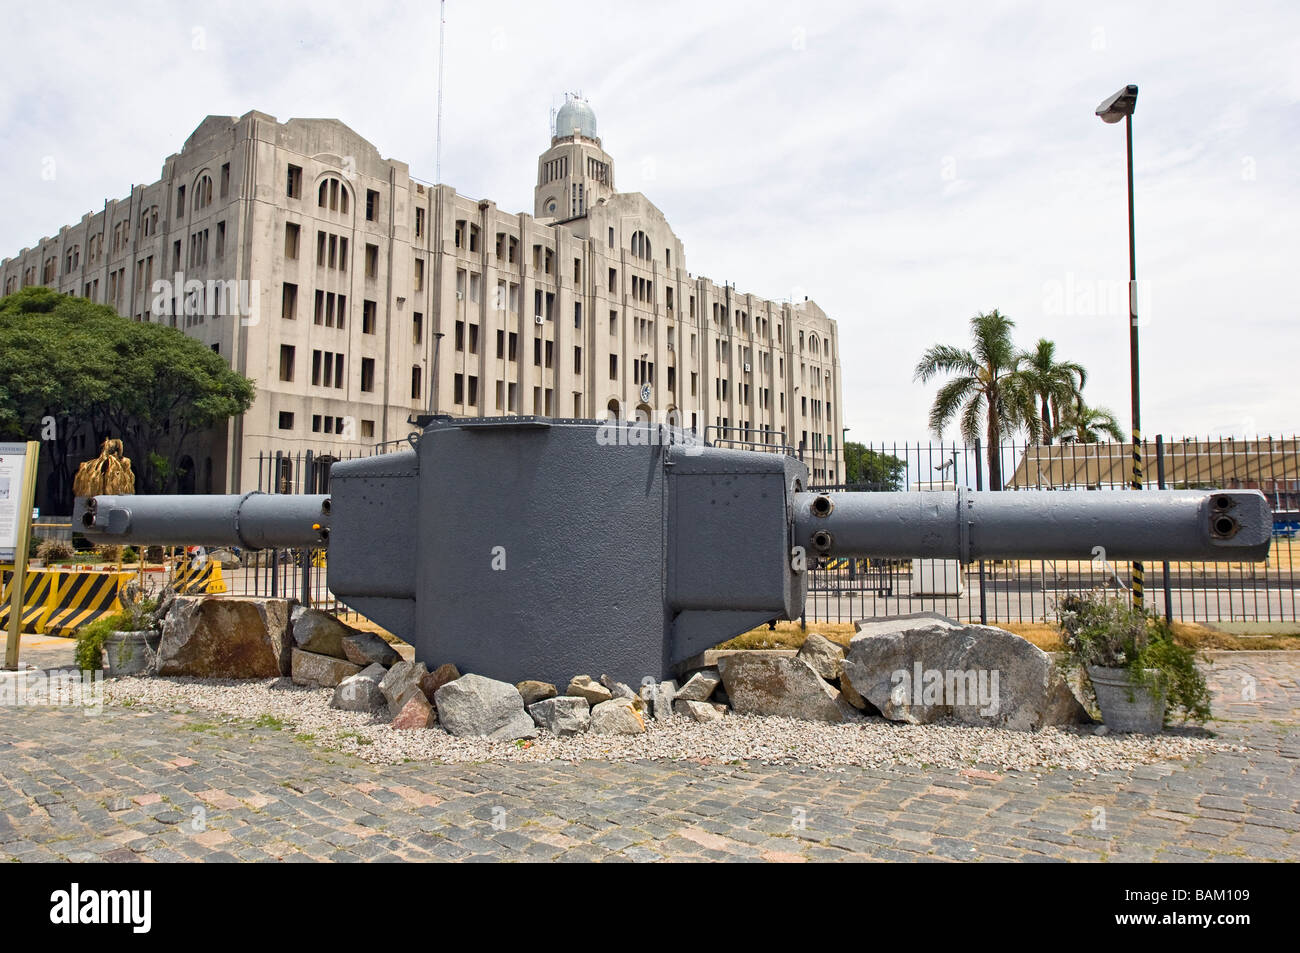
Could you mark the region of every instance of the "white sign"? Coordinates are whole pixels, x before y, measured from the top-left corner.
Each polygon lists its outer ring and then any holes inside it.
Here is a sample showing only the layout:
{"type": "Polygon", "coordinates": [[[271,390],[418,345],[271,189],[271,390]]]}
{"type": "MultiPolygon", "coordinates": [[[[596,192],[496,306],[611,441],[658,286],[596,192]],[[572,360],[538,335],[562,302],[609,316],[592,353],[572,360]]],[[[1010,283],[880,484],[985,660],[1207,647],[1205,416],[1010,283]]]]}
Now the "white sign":
{"type": "Polygon", "coordinates": [[[20,519],[19,509],[22,499],[22,483],[25,465],[26,445],[21,443],[16,444],[0,443],[0,561],[12,561],[15,555],[20,519]]]}

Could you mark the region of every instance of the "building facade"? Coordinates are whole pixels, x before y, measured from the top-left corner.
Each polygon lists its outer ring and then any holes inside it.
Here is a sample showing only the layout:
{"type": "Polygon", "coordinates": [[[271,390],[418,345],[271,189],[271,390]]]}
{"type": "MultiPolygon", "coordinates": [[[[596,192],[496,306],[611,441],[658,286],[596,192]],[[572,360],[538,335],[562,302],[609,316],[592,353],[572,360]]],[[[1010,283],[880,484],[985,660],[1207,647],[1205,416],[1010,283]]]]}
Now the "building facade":
{"type": "Polygon", "coordinates": [[[707,440],[744,446],[785,445],[800,453],[819,483],[843,480],[841,383],[837,326],[815,303],[771,301],[690,273],[682,244],[659,210],[641,194],[616,192],[613,159],[604,152],[589,105],[572,98],[557,112],[551,146],[539,157],[534,214],[503,212],[491,201],[463,197],[450,186],[425,184],[336,119],[277,119],[254,110],[238,118],[208,116],[163,167],[161,177],[0,264],[0,286],[5,294],[39,284],[108,304],[127,317],[168,323],[210,346],[257,385],[251,410],[195,444],[186,489],[207,493],[256,489],[258,452],[309,450],[342,457],[407,436],[412,415],[435,412],[460,416],[641,417],[694,429],[707,440]]]}

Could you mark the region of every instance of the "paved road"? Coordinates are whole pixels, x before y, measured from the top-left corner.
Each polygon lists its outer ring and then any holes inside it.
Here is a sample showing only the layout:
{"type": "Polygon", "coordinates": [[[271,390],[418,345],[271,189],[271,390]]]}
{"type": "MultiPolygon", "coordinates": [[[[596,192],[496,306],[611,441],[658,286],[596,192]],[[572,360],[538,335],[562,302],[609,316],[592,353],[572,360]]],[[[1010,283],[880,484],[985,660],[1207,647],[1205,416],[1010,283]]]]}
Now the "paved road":
{"type": "Polygon", "coordinates": [[[965,860],[1300,860],[1300,728],[1300,657],[1290,653],[1221,653],[1210,671],[1217,701],[1215,730],[1228,739],[1243,739],[1252,750],[1098,775],[1061,771],[1027,774],[909,768],[814,770],[690,762],[615,764],[372,766],[271,727],[231,729],[197,713],[172,714],[109,706],[98,717],[63,708],[0,708],[0,860],[502,860],[965,860]]]}

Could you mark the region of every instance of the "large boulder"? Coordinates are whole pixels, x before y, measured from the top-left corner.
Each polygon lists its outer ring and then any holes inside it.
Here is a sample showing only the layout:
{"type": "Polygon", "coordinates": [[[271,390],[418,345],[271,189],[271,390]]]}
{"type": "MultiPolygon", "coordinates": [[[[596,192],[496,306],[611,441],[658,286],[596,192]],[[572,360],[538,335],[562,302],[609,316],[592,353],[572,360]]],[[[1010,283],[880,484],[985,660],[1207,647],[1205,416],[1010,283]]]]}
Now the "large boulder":
{"type": "Polygon", "coordinates": [[[296,603],[291,614],[291,632],[295,646],[304,651],[346,659],[343,643],[344,638],[352,634],[354,630],[329,613],[296,603]]]}
{"type": "Polygon", "coordinates": [[[387,702],[380,685],[387,672],[383,666],[376,663],[341,681],[336,688],[330,704],[332,708],[357,712],[373,712],[387,707],[387,702]]]}
{"type": "Polygon", "coordinates": [[[396,716],[402,709],[413,692],[422,692],[421,681],[428,673],[425,665],[421,662],[403,660],[390,668],[381,683],[380,687],[387,701],[391,716],[396,716]]]}
{"type": "Polygon", "coordinates": [[[594,706],[611,699],[613,695],[607,688],[585,675],[579,675],[572,678],[565,691],[565,695],[584,698],[590,705],[594,706]]]}
{"type": "Polygon", "coordinates": [[[344,655],[348,660],[364,667],[373,664],[379,664],[387,668],[402,660],[400,654],[387,642],[375,633],[354,630],[342,638],[341,642],[344,655]]]}
{"type": "Polygon", "coordinates": [[[759,650],[726,656],[719,660],[719,671],[732,708],[739,714],[776,715],[807,720],[837,723],[844,721],[852,709],[842,698],[841,693],[819,676],[808,663],[799,658],[773,656],[759,650]]]}
{"type": "Polygon", "coordinates": [[[587,731],[590,725],[590,712],[587,700],[574,696],[559,696],[542,699],[528,706],[528,712],[537,725],[560,737],[575,735],[587,731]]]}
{"type": "Polygon", "coordinates": [[[525,680],[517,683],[516,687],[522,696],[525,707],[531,709],[532,704],[548,699],[557,697],[557,687],[551,683],[534,680],[525,680]]]}
{"type": "Polygon", "coordinates": [[[529,714],[524,709],[522,697],[514,685],[473,674],[469,674],[447,683],[437,690],[435,700],[439,720],[449,733],[458,736],[480,736],[505,741],[537,737],[538,730],[529,714]]]}
{"type": "Polygon", "coordinates": [[[672,679],[655,683],[647,680],[647,684],[642,686],[641,695],[642,700],[651,710],[655,720],[669,720],[673,714],[675,701],[679,687],[676,681],[672,679]]]}
{"type": "Polygon", "coordinates": [[[157,654],[157,674],[214,678],[269,678],[290,674],[293,642],[290,632],[290,602],[286,599],[196,596],[181,596],[174,600],[165,618],[157,654]]]}
{"type": "Polygon", "coordinates": [[[686,681],[676,693],[675,700],[686,701],[707,701],[721,682],[721,677],[717,668],[707,668],[696,672],[686,681]]]}
{"type": "Polygon", "coordinates": [[[844,671],[854,690],[892,720],[922,724],[951,717],[964,724],[1032,730],[1051,725],[1088,722],[1088,715],[1071,692],[1049,656],[1024,639],[999,628],[977,625],[960,626],[945,620],[898,620],[891,632],[876,624],[871,633],[854,636],[844,662],[844,671]]]}
{"type": "Polygon", "coordinates": [[[828,681],[838,680],[841,676],[844,651],[841,647],[820,634],[812,633],[807,636],[796,657],[806,662],[819,676],[828,681]]]}
{"type": "Polygon", "coordinates": [[[454,664],[444,663],[435,670],[424,675],[420,680],[420,687],[430,702],[434,702],[437,690],[444,685],[461,677],[460,672],[454,664]]]}
{"type": "Polygon", "coordinates": [[[591,710],[590,729],[595,734],[636,734],[645,733],[645,721],[631,699],[615,698],[598,704],[591,710]]]}
{"type": "Polygon", "coordinates": [[[344,660],[293,648],[291,660],[291,676],[294,684],[312,687],[335,687],[346,678],[358,674],[363,667],[344,660]]]}
{"type": "Polygon", "coordinates": [[[438,720],[434,707],[422,692],[410,693],[403,707],[390,723],[394,729],[403,730],[434,727],[438,720]]]}
{"type": "Polygon", "coordinates": [[[709,723],[722,720],[726,716],[727,706],[719,704],[689,700],[675,702],[674,709],[678,714],[700,723],[709,723]]]}

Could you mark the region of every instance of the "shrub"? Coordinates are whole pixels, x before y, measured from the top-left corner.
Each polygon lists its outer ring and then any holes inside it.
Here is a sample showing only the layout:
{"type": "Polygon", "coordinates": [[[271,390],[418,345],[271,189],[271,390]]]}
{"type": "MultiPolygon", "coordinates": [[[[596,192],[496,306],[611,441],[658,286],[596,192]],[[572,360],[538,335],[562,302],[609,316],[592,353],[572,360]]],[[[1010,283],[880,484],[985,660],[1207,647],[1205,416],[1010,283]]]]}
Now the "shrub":
{"type": "Polygon", "coordinates": [[[98,671],[104,667],[103,648],[105,640],[112,631],[122,631],[122,615],[107,615],[100,618],[80,628],[76,635],[75,661],[78,667],[83,670],[98,671]]]}
{"type": "Polygon", "coordinates": [[[36,556],[44,561],[48,565],[58,561],[71,559],[75,554],[71,543],[60,539],[44,539],[37,550],[36,556]]]}

